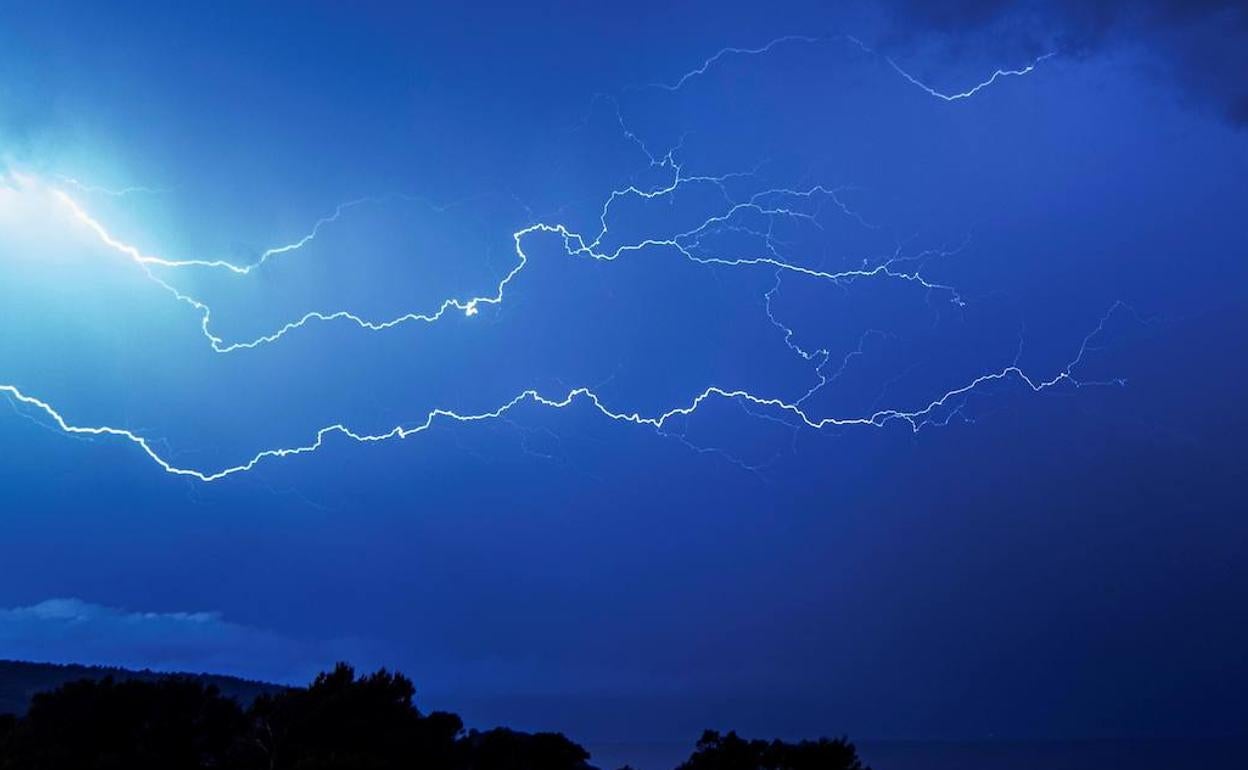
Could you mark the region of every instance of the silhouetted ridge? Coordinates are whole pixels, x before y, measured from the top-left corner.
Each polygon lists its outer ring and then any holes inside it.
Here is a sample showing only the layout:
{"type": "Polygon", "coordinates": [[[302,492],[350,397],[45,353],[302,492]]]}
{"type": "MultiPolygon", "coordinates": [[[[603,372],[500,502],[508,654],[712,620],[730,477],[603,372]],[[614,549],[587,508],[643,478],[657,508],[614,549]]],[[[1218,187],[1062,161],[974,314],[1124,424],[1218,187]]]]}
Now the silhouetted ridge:
{"type": "MultiPolygon", "coordinates": [[[[404,675],[383,670],[359,677],[348,664],[339,664],[332,672],[322,673],[307,688],[285,688],[217,677],[232,685],[245,684],[235,695],[228,694],[210,677],[127,672],[78,679],[34,696],[23,716],[0,716],[0,770],[402,770],[593,770],[588,751],[559,733],[524,733],[504,728],[466,731],[459,716],[442,712],[422,713],[414,704],[415,687],[404,675]]],[[[843,739],[794,742],[754,741],[707,731],[680,770],[865,770],[852,745],[843,739]]],[[[18,665],[0,669],[0,675],[16,671],[30,678],[53,667],[18,665]]],[[[106,670],[62,667],[97,674],[106,670]]]]}
{"type": "MultiPolygon", "coordinates": [[[[135,670],[113,667],[0,660],[0,714],[24,714],[35,694],[52,690],[66,683],[86,679],[96,680],[111,677],[118,681],[128,680],[157,681],[167,678],[172,674],[142,670],[135,670]]],[[[286,688],[279,685],[214,674],[188,673],[176,674],[215,686],[222,694],[248,705],[260,694],[279,691],[286,688]]]]}

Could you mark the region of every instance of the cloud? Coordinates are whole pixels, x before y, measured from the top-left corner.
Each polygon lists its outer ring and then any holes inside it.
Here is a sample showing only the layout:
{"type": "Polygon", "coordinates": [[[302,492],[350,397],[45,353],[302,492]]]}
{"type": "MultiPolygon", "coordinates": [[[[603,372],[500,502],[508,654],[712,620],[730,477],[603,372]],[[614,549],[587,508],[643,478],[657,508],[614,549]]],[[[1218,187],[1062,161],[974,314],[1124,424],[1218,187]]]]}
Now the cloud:
{"type": "Polygon", "coordinates": [[[347,642],[323,642],[299,640],[261,629],[230,622],[217,612],[136,612],[89,603],[75,598],[55,598],[30,606],[0,609],[0,657],[44,662],[92,664],[167,671],[207,672],[294,683],[303,682],[338,659],[351,659],[358,645],[347,642]]]}
{"type": "Polygon", "coordinates": [[[1024,47],[1034,52],[1044,48],[1075,56],[1091,55],[1116,47],[1135,48],[1154,58],[1190,102],[1210,107],[1237,125],[1248,127],[1248,4],[1240,0],[1051,0],[1047,2],[995,0],[953,0],[937,4],[923,0],[884,0],[884,7],[891,11],[893,38],[934,31],[950,37],[974,36],[998,43],[1024,47]]]}
{"type": "Polygon", "coordinates": [[[385,665],[416,677],[419,688],[447,697],[501,698],[534,693],[579,693],[600,688],[623,692],[633,687],[659,688],[664,680],[650,680],[644,672],[579,665],[565,661],[549,667],[529,658],[469,657],[408,643],[399,652],[379,642],[357,639],[303,640],[227,620],[220,612],[141,612],[100,605],[73,598],[53,598],[26,607],[0,608],[0,659],[110,666],[171,672],[227,674],[255,680],[289,684],[305,684],[339,660],[348,660],[364,671],[385,665]]]}

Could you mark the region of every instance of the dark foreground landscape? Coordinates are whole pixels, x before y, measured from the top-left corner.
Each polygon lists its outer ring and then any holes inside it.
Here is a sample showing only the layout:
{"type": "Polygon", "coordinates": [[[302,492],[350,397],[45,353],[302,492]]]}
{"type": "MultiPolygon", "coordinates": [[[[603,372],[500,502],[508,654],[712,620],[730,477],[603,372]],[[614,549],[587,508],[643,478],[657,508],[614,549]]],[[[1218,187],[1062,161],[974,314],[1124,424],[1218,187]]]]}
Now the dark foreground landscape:
{"type": "MultiPolygon", "coordinates": [[[[5,663],[0,670],[0,702],[13,706],[29,696],[29,704],[18,713],[0,716],[0,770],[195,770],[202,768],[321,770],[592,770],[590,753],[560,733],[525,733],[503,728],[467,731],[459,716],[446,712],[423,713],[412,704],[416,688],[404,675],[381,670],[361,677],[346,663],[318,676],[308,687],[280,687],[221,677],[174,675],[80,667],[5,663]],[[58,683],[53,689],[36,693],[41,680],[58,683]]],[[[705,732],[680,770],[865,770],[853,745],[841,738],[793,742],[748,740],[731,733],[705,732]]]]}
{"type": "Polygon", "coordinates": [[[467,729],[458,715],[445,712],[423,712],[414,705],[415,686],[404,675],[382,671],[360,677],[345,663],[318,677],[309,687],[289,687],[217,675],[170,674],[101,667],[0,661],[0,770],[191,770],[201,768],[330,770],[419,768],[425,770],[671,770],[923,770],[1163,770],[1248,767],[1248,738],[1066,741],[864,741],[857,747],[842,738],[799,741],[749,740],[732,733],[706,732],[694,746],[671,743],[622,743],[594,746],[593,753],[560,733],[526,733],[499,727],[488,730],[467,729]]]}
{"type": "MultiPolygon", "coordinates": [[[[1241,770],[1248,767],[1248,738],[1206,738],[1070,740],[1020,741],[1008,740],[956,741],[923,740],[855,741],[861,761],[875,770],[1184,770],[1191,767],[1206,770],[1241,770]]],[[[652,742],[607,744],[595,748],[594,758],[602,767],[613,768],[628,763],[638,770],[663,770],[677,766],[688,753],[688,746],[679,743],[652,742]]]]}

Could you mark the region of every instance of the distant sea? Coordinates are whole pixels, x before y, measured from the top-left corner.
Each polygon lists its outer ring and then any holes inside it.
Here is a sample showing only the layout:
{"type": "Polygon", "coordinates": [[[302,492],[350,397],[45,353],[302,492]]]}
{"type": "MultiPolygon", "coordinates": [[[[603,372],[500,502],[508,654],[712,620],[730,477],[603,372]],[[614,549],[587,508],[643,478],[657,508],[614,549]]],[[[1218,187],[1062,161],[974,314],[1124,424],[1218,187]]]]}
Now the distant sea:
{"type": "MultiPolygon", "coordinates": [[[[856,741],[861,758],[874,770],[1248,770],[1248,736],[1234,739],[1112,740],[1021,742],[856,741]]],[[[589,744],[593,755],[591,762],[604,770],[614,770],[627,764],[638,770],[673,770],[693,749],[692,741],[687,744],[665,743],[635,743],[589,744]]]]}

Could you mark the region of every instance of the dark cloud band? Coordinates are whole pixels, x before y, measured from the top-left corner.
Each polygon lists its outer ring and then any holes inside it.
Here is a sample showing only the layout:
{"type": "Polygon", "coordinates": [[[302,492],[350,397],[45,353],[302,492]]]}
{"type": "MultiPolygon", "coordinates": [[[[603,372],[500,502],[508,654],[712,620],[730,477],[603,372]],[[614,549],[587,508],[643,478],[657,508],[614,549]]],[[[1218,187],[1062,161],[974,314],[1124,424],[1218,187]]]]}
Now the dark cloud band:
{"type": "Polygon", "coordinates": [[[1243,0],[1058,0],[1054,2],[1008,2],[1004,0],[958,0],[935,4],[921,0],[884,0],[893,15],[893,34],[898,37],[935,31],[949,36],[990,35],[992,39],[1035,49],[1057,50],[1066,55],[1092,55],[1116,46],[1136,47],[1157,59],[1187,100],[1215,110],[1239,126],[1248,126],[1248,3],[1243,0]]]}

